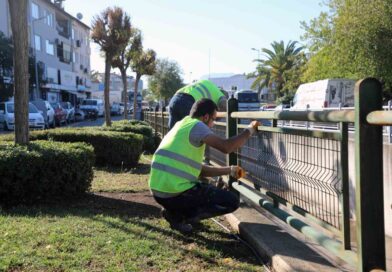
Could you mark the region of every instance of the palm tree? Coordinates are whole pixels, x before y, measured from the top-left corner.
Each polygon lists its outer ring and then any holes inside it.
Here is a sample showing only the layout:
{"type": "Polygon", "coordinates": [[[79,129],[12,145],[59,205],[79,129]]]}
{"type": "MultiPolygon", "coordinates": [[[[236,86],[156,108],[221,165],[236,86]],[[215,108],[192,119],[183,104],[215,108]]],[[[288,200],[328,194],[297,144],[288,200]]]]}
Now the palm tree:
{"type": "Polygon", "coordinates": [[[15,143],[22,144],[29,144],[28,105],[28,91],[29,81],[28,62],[29,58],[28,49],[28,32],[27,15],[28,0],[8,0],[11,20],[11,25],[13,36],[13,44],[14,48],[13,52],[14,56],[14,92],[15,114],[15,143]]]}
{"type": "Polygon", "coordinates": [[[272,46],[272,50],[265,48],[260,49],[265,55],[267,59],[261,59],[255,60],[260,63],[257,67],[255,72],[256,78],[251,87],[267,87],[274,90],[279,98],[280,97],[283,96],[282,90],[286,82],[285,74],[290,70],[297,64],[300,54],[304,47],[297,47],[297,41],[289,41],[286,47],[283,41],[278,42],[274,41],[271,45],[272,46]]]}
{"type": "Polygon", "coordinates": [[[108,8],[101,13],[101,15],[94,17],[92,25],[92,40],[99,45],[101,50],[105,56],[105,76],[104,89],[105,111],[105,121],[107,126],[111,126],[109,92],[110,74],[113,58],[118,54],[121,49],[125,47],[131,36],[131,27],[130,16],[119,7],[115,7],[111,8],[108,8]]]}
{"type": "Polygon", "coordinates": [[[133,53],[139,51],[139,48],[141,48],[141,33],[139,29],[133,28],[131,32],[131,37],[126,45],[120,50],[119,54],[114,57],[112,64],[112,68],[118,68],[120,71],[123,83],[123,90],[122,99],[124,103],[124,118],[128,120],[128,108],[127,110],[128,98],[127,92],[128,86],[127,77],[126,73],[131,63],[131,58],[133,53]]]}
{"type": "Polygon", "coordinates": [[[156,53],[153,49],[143,50],[141,33],[139,32],[135,37],[136,41],[133,45],[130,52],[131,56],[131,63],[132,69],[136,74],[134,91],[133,108],[133,119],[136,119],[137,104],[137,100],[138,86],[141,76],[146,75],[151,75],[155,73],[156,67],[156,53]]]}

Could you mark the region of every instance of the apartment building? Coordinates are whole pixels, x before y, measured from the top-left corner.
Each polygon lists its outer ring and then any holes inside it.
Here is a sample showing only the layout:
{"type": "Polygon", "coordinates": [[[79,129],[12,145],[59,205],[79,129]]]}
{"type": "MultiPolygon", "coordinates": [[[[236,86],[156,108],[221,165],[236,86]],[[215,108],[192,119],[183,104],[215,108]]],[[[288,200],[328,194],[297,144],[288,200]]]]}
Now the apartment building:
{"type": "MultiPolygon", "coordinates": [[[[111,73],[110,78],[110,82],[109,86],[110,92],[109,91],[110,99],[110,103],[116,102],[117,103],[122,102],[122,97],[123,85],[121,75],[115,73],[111,73]]],[[[104,72],[97,75],[97,80],[92,82],[92,86],[91,90],[92,90],[91,96],[95,98],[103,99],[104,95],[103,90],[104,92],[104,72]]],[[[129,98],[129,101],[133,101],[133,96],[135,81],[134,77],[130,76],[127,76],[127,90],[129,98]]],[[[138,94],[143,90],[143,80],[140,80],[138,84],[138,94]]]]}
{"type": "MultiPolygon", "coordinates": [[[[91,52],[89,39],[90,33],[90,28],[80,20],[82,15],[78,15],[79,19],[71,15],[64,10],[61,0],[29,0],[28,19],[30,53],[35,56],[37,68],[41,70],[43,75],[38,78],[38,86],[35,86],[30,92],[30,99],[42,98],[51,102],[66,101],[76,104],[78,100],[86,98],[90,93],[91,86],[90,77],[90,56],[91,52]]],[[[0,0],[0,30],[7,36],[12,35],[11,30],[7,0],[0,0]]]]}

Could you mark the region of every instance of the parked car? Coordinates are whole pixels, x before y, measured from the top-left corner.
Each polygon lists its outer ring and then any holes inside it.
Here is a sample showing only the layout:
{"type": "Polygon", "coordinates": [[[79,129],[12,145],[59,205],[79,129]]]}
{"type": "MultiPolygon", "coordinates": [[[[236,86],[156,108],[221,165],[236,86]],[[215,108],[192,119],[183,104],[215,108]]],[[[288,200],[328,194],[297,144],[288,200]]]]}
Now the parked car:
{"type": "Polygon", "coordinates": [[[62,102],[60,103],[62,107],[62,108],[66,110],[67,114],[66,119],[68,123],[76,121],[75,120],[75,109],[71,103],[69,102],[62,102]]]}
{"type": "Polygon", "coordinates": [[[85,113],[81,110],[78,108],[75,111],[75,120],[77,121],[81,121],[85,120],[85,113]]]}
{"type": "MultiPolygon", "coordinates": [[[[129,115],[131,112],[131,108],[133,108],[130,103],[127,103],[127,110],[129,115]]],[[[122,114],[123,114],[125,109],[124,106],[125,106],[124,103],[120,103],[120,106],[122,114]]]]}
{"type": "Polygon", "coordinates": [[[45,127],[47,128],[51,127],[55,127],[55,114],[54,110],[48,101],[47,101],[40,99],[39,100],[31,101],[32,104],[37,107],[37,108],[42,114],[44,118],[45,122],[45,127]]]}
{"type": "Polygon", "coordinates": [[[290,109],[290,105],[288,104],[281,104],[277,106],[276,106],[274,110],[277,111],[289,110],[290,109]]]}
{"type": "Polygon", "coordinates": [[[50,103],[53,108],[55,111],[55,120],[57,126],[58,124],[60,127],[62,123],[66,123],[67,121],[67,114],[66,110],[62,108],[62,106],[57,102],[53,102],[55,103],[50,103]]]}
{"type": "MultiPolygon", "coordinates": [[[[14,115],[15,111],[14,102],[10,101],[11,102],[6,102],[0,103],[0,121],[3,125],[3,129],[6,130],[14,130],[15,128],[15,119],[14,115]]],[[[44,118],[42,115],[35,106],[31,103],[29,103],[29,128],[45,129],[45,123],[44,118]]]]}
{"type": "Polygon", "coordinates": [[[83,100],[80,106],[80,109],[86,112],[87,111],[92,111],[90,110],[96,111],[98,116],[103,116],[104,114],[104,109],[103,100],[99,99],[86,99],[84,100],[83,100]]]}
{"type": "MultiPolygon", "coordinates": [[[[121,107],[119,103],[113,103],[111,106],[111,115],[121,115],[121,107]]],[[[123,109],[122,110],[123,112],[123,109]]]]}
{"type": "Polygon", "coordinates": [[[260,111],[275,111],[275,108],[278,106],[274,104],[266,104],[260,107],[260,111]]]}

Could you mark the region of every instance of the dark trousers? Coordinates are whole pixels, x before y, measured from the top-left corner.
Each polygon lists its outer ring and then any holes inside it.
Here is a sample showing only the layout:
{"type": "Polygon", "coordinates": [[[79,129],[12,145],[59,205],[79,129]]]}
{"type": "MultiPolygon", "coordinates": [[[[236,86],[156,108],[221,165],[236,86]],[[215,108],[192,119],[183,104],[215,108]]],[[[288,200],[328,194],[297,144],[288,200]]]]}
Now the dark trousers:
{"type": "Polygon", "coordinates": [[[193,97],[192,96],[187,94],[180,93],[175,95],[171,98],[171,99],[169,103],[169,129],[171,129],[175,124],[177,122],[181,120],[188,115],[189,115],[191,109],[195,101],[193,97]]]}
{"type": "Polygon", "coordinates": [[[169,198],[162,198],[154,197],[156,201],[180,221],[191,219],[204,219],[230,213],[236,210],[239,206],[240,201],[238,195],[233,192],[223,190],[209,184],[199,183],[194,187],[177,196],[169,198]]]}

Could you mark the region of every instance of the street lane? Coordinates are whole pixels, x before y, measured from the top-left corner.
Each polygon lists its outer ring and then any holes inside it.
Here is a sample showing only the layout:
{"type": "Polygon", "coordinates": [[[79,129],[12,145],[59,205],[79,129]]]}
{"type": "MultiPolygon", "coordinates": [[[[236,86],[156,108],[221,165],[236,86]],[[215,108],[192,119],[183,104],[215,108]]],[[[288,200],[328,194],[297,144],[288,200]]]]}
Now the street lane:
{"type": "MultiPolygon", "coordinates": [[[[100,117],[95,120],[86,120],[73,123],[66,125],[61,126],[62,128],[65,127],[78,127],[97,126],[101,126],[104,124],[105,120],[105,118],[104,117],[100,117]]],[[[123,120],[125,118],[122,116],[112,116],[111,119],[113,121],[123,120]]],[[[0,125],[0,135],[3,134],[10,134],[15,132],[13,131],[4,131],[2,127],[0,125]]]]}

